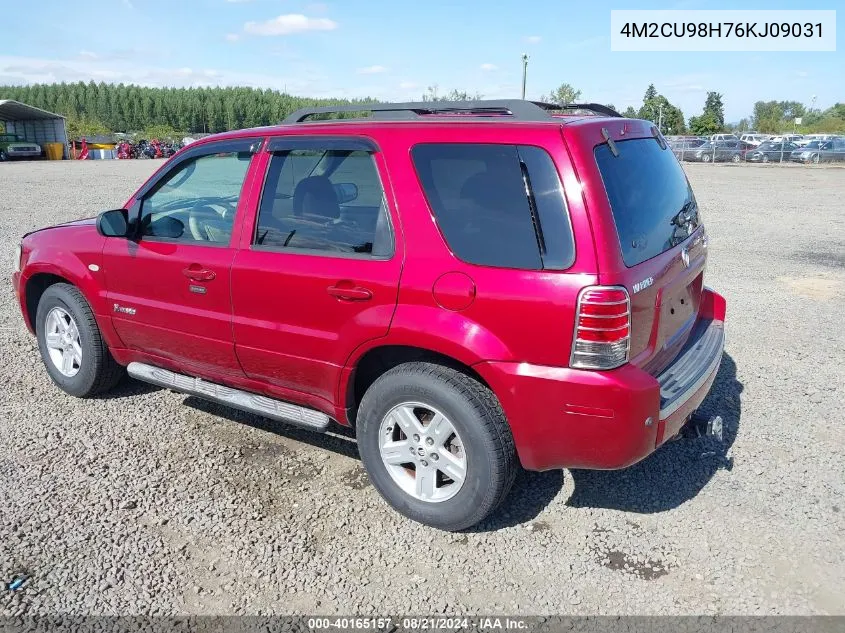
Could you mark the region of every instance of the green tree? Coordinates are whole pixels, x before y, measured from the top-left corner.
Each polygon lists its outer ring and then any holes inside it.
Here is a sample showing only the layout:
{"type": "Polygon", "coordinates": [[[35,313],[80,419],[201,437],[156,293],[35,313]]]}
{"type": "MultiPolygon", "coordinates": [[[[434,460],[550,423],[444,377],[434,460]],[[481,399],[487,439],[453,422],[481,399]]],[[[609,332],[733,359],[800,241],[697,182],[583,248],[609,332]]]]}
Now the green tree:
{"type": "Polygon", "coordinates": [[[689,129],[694,135],[701,136],[709,136],[722,130],[723,126],[718,120],[713,112],[709,112],[705,111],[703,114],[697,117],[692,117],[689,122],[689,129]]]}
{"type": "Polygon", "coordinates": [[[665,96],[658,94],[653,84],[650,84],[645,92],[643,104],[632,118],[639,118],[652,121],[660,124],[661,132],[668,135],[677,135],[687,132],[683,112],[676,106],[670,103],[665,96]]]}
{"type": "Polygon", "coordinates": [[[705,102],[704,109],[704,113],[708,113],[712,114],[712,118],[718,122],[719,129],[723,128],[725,123],[724,118],[724,108],[721,94],[716,92],[708,92],[705,102]]]}
{"type": "Polygon", "coordinates": [[[582,94],[582,90],[574,88],[571,84],[563,83],[547,95],[542,95],[540,100],[544,102],[560,105],[565,105],[577,102],[580,98],[582,94]]]}

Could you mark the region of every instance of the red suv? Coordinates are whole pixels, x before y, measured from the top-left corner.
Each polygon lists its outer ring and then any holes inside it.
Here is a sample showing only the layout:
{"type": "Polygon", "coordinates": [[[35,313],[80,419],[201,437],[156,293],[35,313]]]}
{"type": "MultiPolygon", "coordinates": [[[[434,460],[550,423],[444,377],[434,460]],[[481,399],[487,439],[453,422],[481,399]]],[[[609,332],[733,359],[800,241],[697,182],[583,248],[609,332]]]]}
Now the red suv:
{"type": "Polygon", "coordinates": [[[707,394],[719,368],[724,339],[725,299],[703,285],[708,240],[687,178],[663,137],[650,122],[627,119],[595,103],[576,106],[578,114],[525,100],[342,106],[298,111],[278,126],[218,134],[187,146],[165,164],[119,209],[24,236],[13,280],[22,311],[51,379],[68,394],[85,398],[110,389],[123,374],[319,432],[334,422],[355,428],[361,457],[374,486],[396,510],[419,522],[449,530],[465,529],[487,517],[508,493],[517,469],[619,469],[640,461],[680,431],[707,394]],[[326,121],[326,116],[364,110],[370,115],[326,121]]]}

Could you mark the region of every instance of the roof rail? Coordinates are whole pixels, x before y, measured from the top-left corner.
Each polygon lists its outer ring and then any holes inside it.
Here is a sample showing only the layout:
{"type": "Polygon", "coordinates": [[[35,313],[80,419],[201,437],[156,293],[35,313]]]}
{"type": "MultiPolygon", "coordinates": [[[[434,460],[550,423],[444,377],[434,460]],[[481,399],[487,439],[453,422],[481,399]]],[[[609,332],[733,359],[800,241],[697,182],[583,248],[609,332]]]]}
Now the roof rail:
{"type": "Polygon", "coordinates": [[[372,112],[372,119],[385,120],[415,120],[427,115],[452,114],[477,117],[496,116],[510,116],[513,120],[535,122],[553,120],[551,112],[572,109],[587,110],[608,116],[620,117],[621,115],[610,108],[597,104],[568,104],[563,106],[544,102],[513,99],[489,100],[391,103],[369,103],[316,107],[299,109],[286,117],[282,124],[296,124],[305,122],[314,115],[350,112],[372,112]]]}

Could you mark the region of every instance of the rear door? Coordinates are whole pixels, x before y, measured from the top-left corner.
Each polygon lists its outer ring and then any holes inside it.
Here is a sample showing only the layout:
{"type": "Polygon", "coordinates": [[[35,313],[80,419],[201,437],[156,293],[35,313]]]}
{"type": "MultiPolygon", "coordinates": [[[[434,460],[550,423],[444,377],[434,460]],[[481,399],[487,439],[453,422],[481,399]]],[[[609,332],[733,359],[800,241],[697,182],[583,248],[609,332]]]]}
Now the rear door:
{"type": "Polygon", "coordinates": [[[106,239],[103,255],[103,267],[114,326],[125,347],[171,360],[187,370],[194,369],[206,374],[224,374],[243,376],[234,353],[232,334],[230,269],[238,237],[236,217],[248,203],[242,191],[252,156],[253,139],[204,144],[181,156],[163,174],[140,191],[130,212],[139,224],[138,237],[132,240],[106,239]]]}
{"type": "Polygon", "coordinates": [[[656,374],[671,361],[687,339],[696,321],[702,289],[706,254],[706,240],[695,197],[683,170],[669,149],[663,149],[655,137],[615,141],[617,156],[607,143],[594,147],[594,158],[606,195],[595,198],[605,206],[609,203],[611,221],[617,239],[599,247],[609,249],[608,260],[620,263],[601,273],[601,283],[625,286],[631,298],[632,322],[630,357],[632,362],[656,374]]]}
{"type": "Polygon", "coordinates": [[[315,137],[272,138],[266,149],[267,173],[256,220],[246,227],[232,269],[232,294],[236,351],[246,375],[281,388],[306,393],[334,403],[340,372],[353,351],[364,342],[386,335],[396,306],[403,251],[396,216],[384,191],[389,190],[383,159],[370,139],[315,137]]]}

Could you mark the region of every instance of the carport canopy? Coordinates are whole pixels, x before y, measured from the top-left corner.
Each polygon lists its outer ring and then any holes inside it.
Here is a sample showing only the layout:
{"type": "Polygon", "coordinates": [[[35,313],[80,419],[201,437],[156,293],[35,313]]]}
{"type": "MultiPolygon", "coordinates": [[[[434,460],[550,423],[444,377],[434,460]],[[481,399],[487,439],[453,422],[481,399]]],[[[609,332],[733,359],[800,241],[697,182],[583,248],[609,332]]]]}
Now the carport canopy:
{"type": "Polygon", "coordinates": [[[26,140],[40,144],[52,142],[61,143],[64,147],[64,157],[68,157],[66,125],[64,117],[14,100],[0,100],[0,119],[4,124],[6,133],[15,134],[26,140]]]}

